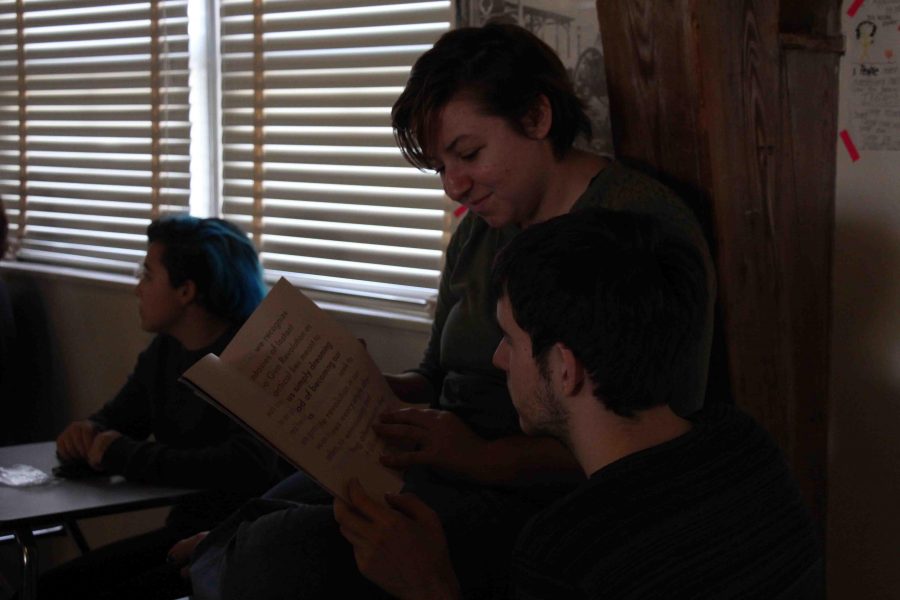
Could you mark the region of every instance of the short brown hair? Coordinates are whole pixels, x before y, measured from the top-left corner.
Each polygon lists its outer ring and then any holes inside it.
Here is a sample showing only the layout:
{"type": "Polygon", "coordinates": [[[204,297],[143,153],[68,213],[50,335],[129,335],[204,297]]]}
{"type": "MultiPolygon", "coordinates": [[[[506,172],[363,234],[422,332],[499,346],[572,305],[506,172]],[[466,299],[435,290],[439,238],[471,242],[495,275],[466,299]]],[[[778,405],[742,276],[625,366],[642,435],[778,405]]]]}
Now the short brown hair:
{"type": "Polygon", "coordinates": [[[534,108],[541,94],[548,99],[552,110],[552,124],[549,134],[556,156],[561,157],[568,152],[579,133],[590,138],[591,125],[564,66],[552,48],[530,32],[516,25],[489,22],[486,26],[460,28],[446,33],[416,61],[404,90],[393,106],[392,123],[396,140],[405,158],[412,164],[423,169],[431,167],[428,151],[437,115],[452,98],[462,92],[470,94],[488,114],[505,118],[516,130],[523,131],[523,121],[534,108]]]}

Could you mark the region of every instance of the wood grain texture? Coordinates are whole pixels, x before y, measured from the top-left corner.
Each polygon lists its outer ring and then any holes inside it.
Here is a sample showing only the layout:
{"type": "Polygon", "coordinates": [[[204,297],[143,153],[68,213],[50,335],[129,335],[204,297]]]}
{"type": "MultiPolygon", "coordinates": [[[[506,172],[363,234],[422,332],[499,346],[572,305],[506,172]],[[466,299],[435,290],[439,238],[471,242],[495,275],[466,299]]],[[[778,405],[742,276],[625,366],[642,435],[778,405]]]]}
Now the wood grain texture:
{"type": "Polygon", "coordinates": [[[779,260],[787,287],[791,348],[791,364],[794,389],[791,406],[790,448],[793,467],[801,487],[818,522],[823,523],[826,515],[827,427],[829,388],[832,241],[834,229],[835,176],[838,93],[836,82],[840,56],[834,53],[792,49],[782,52],[782,127],[785,135],[779,159],[779,184],[782,192],[776,215],[779,260]]]}
{"type": "Polygon", "coordinates": [[[824,525],[827,393],[829,355],[830,267],[833,221],[837,76],[839,3],[829,1],[747,0],[681,0],[620,2],[597,0],[605,54],[615,147],[619,157],[646,165],[678,190],[693,190],[693,200],[704,203],[711,216],[713,245],[719,279],[718,301],[731,397],[768,428],[785,451],[819,522],[824,525]]]}

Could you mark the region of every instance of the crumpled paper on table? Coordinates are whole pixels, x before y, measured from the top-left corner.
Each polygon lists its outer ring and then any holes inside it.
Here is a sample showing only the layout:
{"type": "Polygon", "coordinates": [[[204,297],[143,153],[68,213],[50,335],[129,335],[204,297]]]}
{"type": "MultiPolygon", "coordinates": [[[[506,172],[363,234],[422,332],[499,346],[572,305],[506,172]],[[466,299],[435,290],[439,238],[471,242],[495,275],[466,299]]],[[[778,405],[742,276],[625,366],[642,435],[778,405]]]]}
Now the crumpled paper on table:
{"type": "Polygon", "coordinates": [[[21,464],[17,464],[10,467],[0,467],[0,484],[12,487],[23,487],[41,485],[53,480],[52,476],[32,466],[21,464]]]}

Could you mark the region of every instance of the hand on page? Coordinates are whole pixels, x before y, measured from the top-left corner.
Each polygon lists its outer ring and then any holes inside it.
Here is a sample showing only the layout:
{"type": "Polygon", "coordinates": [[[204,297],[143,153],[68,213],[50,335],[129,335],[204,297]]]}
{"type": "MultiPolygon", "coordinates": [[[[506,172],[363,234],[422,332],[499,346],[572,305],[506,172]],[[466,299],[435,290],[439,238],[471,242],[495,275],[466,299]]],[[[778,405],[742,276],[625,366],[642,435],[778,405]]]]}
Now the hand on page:
{"type": "Polygon", "coordinates": [[[374,425],[375,432],[388,444],[388,450],[381,458],[382,463],[390,468],[402,469],[415,465],[427,465],[465,475],[473,476],[478,471],[486,441],[474,433],[464,422],[451,412],[432,409],[407,408],[381,415],[380,422],[374,425]]]}

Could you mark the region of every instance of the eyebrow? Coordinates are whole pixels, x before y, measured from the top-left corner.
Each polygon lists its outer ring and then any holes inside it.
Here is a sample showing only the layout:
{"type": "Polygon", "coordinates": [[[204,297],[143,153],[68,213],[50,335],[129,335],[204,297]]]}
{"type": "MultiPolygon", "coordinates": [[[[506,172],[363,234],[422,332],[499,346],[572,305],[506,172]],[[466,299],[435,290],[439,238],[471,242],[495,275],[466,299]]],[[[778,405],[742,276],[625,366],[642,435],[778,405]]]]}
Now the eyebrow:
{"type": "Polygon", "coordinates": [[[449,144],[443,149],[448,152],[453,151],[457,144],[464,139],[473,136],[469,133],[462,133],[452,140],[450,144],[449,144]]]}

